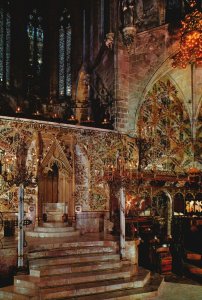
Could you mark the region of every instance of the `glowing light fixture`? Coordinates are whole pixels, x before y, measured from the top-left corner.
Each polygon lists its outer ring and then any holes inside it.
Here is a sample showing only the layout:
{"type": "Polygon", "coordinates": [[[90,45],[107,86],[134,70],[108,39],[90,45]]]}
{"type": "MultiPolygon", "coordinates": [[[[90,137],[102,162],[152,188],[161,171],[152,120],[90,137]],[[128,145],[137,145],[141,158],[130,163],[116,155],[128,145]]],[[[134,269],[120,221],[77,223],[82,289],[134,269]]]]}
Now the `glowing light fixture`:
{"type": "Polygon", "coordinates": [[[199,174],[200,174],[201,170],[197,168],[197,163],[195,160],[195,151],[194,153],[196,139],[195,132],[196,122],[194,116],[194,108],[195,104],[194,93],[194,80],[193,75],[194,69],[194,65],[202,64],[202,13],[196,8],[197,2],[196,0],[187,1],[189,5],[192,10],[192,12],[186,15],[184,21],[182,21],[182,26],[180,30],[180,38],[181,36],[180,45],[180,51],[173,56],[173,61],[172,66],[177,67],[186,68],[188,64],[190,64],[191,72],[191,98],[192,108],[191,129],[192,139],[193,159],[192,163],[187,171],[188,175],[188,179],[193,178],[197,179],[199,174]]]}
{"type": "Polygon", "coordinates": [[[182,27],[180,30],[181,41],[180,42],[180,51],[176,54],[173,57],[173,61],[172,65],[173,67],[177,67],[186,68],[187,64],[189,63],[202,64],[202,13],[195,8],[196,2],[194,1],[189,1],[189,3],[190,7],[194,9],[191,13],[186,15],[184,21],[182,21],[182,27]]]}

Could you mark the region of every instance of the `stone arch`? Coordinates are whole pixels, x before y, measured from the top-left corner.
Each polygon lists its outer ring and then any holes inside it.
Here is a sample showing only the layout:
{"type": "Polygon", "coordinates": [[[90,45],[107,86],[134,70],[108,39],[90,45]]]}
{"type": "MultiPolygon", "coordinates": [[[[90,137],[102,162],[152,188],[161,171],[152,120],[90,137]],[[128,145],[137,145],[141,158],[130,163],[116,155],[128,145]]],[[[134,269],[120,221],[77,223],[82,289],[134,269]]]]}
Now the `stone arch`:
{"type": "Polygon", "coordinates": [[[193,192],[189,191],[185,194],[185,213],[194,213],[194,207],[195,197],[193,192]]]}
{"type": "Polygon", "coordinates": [[[173,196],[173,209],[174,213],[179,214],[183,213],[184,215],[185,207],[185,198],[182,192],[180,191],[176,192],[173,196]]]}
{"type": "Polygon", "coordinates": [[[44,159],[42,160],[41,165],[41,169],[46,173],[50,170],[52,165],[55,163],[57,164],[58,168],[62,170],[68,174],[68,177],[72,177],[73,170],[71,165],[59,142],[57,139],[55,139],[50,148],[44,159]]]}
{"type": "MultiPolygon", "coordinates": [[[[138,114],[138,110],[144,100],[145,96],[146,95],[148,91],[154,83],[155,82],[166,75],[171,69],[172,71],[171,60],[172,54],[168,56],[162,50],[162,54],[159,58],[158,56],[158,60],[157,64],[153,64],[153,67],[148,70],[146,74],[145,72],[143,77],[138,77],[138,82],[136,83],[134,78],[134,84],[132,81],[131,86],[135,85],[134,86],[134,89],[131,89],[129,101],[129,105],[131,112],[129,115],[129,117],[131,116],[130,124],[128,124],[130,129],[129,130],[132,135],[132,131],[135,130],[134,126],[135,126],[138,114]],[[164,57],[167,56],[167,58],[164,57]],[[132,118],[133,115],[133,120],[132,118]]],[[[173,49],[171,52],[174,53],[173,49]]],[[[131,76],[133,75],[132,73],[131,76]]]]}
{"type": "Polygon", "coordinates": [[[166,80],[158,81],[152,88],[145,97],[145,100],[139,110],[138,120],[136,125],[138,137],[147,140],[149,145],[142,156],[141,164],[143,168],[149,170],[155,168],[159,170],[179,171],[183,168],[185,168],[191,159],[186,153],[189,153],[184,150],[185,145],[191,147],[191,125],[188,113],[184,108],[184,104],[178,96],[178,92],[175,86],[166,77],[166,80]]]}
{"type": "Polygon", "coordinates": [[[171,225],[173,213],[173,202],[171,194],[165,189],[160,189],[162,190],[159,190],[154,193],[151,201],[153,201],[153,198],[158,195],[158,194],[163,193],[165,194],[168,200],[167,213],[167,218],[166,222],[167,228],[166,227],[167,231],[167,236],[170,236],[171,234],[171,225]]]}
{"type": "MultiPolygon", "coordinates": [[[[148,80],[142,91],[139,96],[140,101],[139,99],[136,109],[135,116],[135,129],[137,123],[140,110],[140,109],[143,104],[148,93],[158,81],[162,81],[169,80],[176,88],[178,92],[178,96],[185,108],[189,115],[189,116],[191,120],[191,107],[188,103],[190,98],[190,95],[188,95],[184,92],[183,91],[184,89],[181,84],[181,81],[178,82],[176,78],[182,76],[182,71],[184,76],[186,72],[186,77],[190,77],[188,73],[191,71],[187,68],[182,70],[178,69],[174,69],[171,64],[172,61],[171,61],[173,54],[172,54],[164,61],[162,63],[151,76],[148,80]]],[[[187,79],[190,80],[190,78],[187,79]]],[[[190,92],[191,94],[191,89],[190,92]]]]}

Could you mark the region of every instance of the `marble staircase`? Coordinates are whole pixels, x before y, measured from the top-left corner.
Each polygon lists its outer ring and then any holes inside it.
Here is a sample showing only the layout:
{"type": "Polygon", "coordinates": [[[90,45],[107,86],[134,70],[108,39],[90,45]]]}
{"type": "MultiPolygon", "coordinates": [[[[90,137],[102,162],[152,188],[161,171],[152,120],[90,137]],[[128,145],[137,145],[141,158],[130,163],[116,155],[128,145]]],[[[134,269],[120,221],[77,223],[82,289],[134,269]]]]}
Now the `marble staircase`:
{"type": "Polygon", "coordinates": [[[71,226],[68,226],[68,223],[56,222],[47,222],[43,223],[43,226],[38,226],[34,228],[34,231],[27,231],[26,234],[27,237],[40,238],[54,238],[54,237],[58,238],[74,237],[79,235],[81,233],[77,230],[75,230],[75,228],[71,226]]]}
{"type": "MultiPolygon", "coordinates": [[[[14,285],[0,289],[0,299],[8,300],[6,299],[25,300],[30,299],[34,300],[39,299],[73,299],[77,300],[106,299],[148,299],[157,295],[162,278],[158,276],[154,278],[151,276],[150,272],[144,269],[135,267],[128,259],[120,260],[118,245],[115,240],[109,238],[100,240],[98,237],[88,235],[67,237],[60,238],[60,236],[45,237],[39,236],[29,236],[28,240],[29,248],[28,254],[29,268],[29,275],[17,275],[14,279],[14,285]]],[[[72,231],[64,231],[68,226],[57,224],[54,228],[52,223],[37,228],[37,233],[49,232],[49,228],[51,233],[58,232],[67,233],[72,231]]]]}

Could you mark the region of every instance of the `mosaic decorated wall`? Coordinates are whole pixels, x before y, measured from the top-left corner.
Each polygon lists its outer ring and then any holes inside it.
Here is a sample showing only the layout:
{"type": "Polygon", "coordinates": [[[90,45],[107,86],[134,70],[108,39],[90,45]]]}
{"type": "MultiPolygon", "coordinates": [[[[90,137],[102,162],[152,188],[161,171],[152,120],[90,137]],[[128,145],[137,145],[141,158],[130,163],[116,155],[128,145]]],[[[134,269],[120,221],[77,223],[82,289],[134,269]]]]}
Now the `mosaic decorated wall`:
{"type": "MultiPolygon", "coordinates": [[[[104,177],[106,170],[112,170],[121,159],[128,163],[137,162],[138,156],[136,146],[127,138],[115,132],[102,130],[85,129],[74,126],[62,125],[45,122],[10,119],[3,118],[0,123],[1,145],[1,160],[0,211],[10,211],[17,212],[18,202],[18,186],[24,177],[27,181],[31,178],[25,189],[25,210],[27,218],[36,208],[36,205],[40,205],[44,199],[40,199],[40,194],[38,191],[43,170],[43,166],[50,155],[51,150],[58,165],[63,164],[66,158],[73,170],[72,181],[72,201],[75,206],[80,206],[82,211],[108,211],[110,194],[109,188],[105,177],[104,177]],[[56,143],[59,150],[52,150],[56,143]]],[[[49,158],[49,164],[47,163],[46,168],[51,168],[52,164],[49,158]]],[[[49,199],[45,199],[47,203],[49,199]]]]}
{"type": "Polygon", "coordinates": [[[148,93],[144,102],[140,108],[138,122],[138,134],[142,140],[142,158],[141,165],[143,169],[150,170],[185,172],[193,163],[194,150],[192,140],[192,131],[190,118],[175,86],[168,80],[159,80],[148,93]]]}

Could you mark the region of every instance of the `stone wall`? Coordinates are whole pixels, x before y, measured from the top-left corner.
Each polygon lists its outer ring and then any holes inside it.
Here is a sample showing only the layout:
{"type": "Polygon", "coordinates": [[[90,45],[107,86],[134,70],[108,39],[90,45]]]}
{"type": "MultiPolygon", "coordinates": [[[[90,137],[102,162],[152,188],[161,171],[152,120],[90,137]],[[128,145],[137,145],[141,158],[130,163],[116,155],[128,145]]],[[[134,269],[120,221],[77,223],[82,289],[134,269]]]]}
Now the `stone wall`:
{"type": "MultiPolygon", "coordinates": [[[[136,34],[134,42],[129,50],[124,46],[122,33],[119,33],[117,59],[118,64],[117,81],[117,129],[123,132],[134,132],[139,111],[139,109],[144,100],[147,93],[157,81],[166,78],[172,81],[178,91],[178,95],[181,99],[190,115],[192,119],[191,80],[191,68],[190,64],[186,69],[172,68],[172,56],[179,48],[179,36],[176,34],[169,34],[168,25],[163,25],[158,27],[145,31],[136,34]]],[[[193,114],[195,119],[197,119],[201,101],[201,65],[194,68],[193,80],[194,84],[194,96],[193,103],[194,109],[193,114]]]]}

